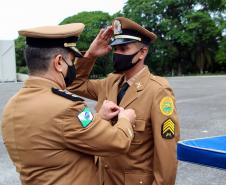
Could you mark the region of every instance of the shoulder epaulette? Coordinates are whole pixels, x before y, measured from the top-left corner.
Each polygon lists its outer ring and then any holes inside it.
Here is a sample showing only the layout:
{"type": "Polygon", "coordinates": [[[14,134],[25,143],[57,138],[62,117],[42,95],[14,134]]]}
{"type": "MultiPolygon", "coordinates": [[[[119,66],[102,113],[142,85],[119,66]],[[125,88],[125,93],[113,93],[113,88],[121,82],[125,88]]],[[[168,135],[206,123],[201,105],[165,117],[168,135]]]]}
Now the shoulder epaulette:
{"type": "Polygon", "coordinates": [[[168,80],[166,78],[158,76],[151,74],[150,76],[151,80],[155,81],[157,83],[162,86],[169,86],[168,80]]]}
{"type": "Polygon", "coordinates": [[[66,98],[73,101],[83,101],[85,100],[81,98],[70,92],[66,90],[56,89],[58,88],[52,88],[52,91],[53,93],[66,98]]]}

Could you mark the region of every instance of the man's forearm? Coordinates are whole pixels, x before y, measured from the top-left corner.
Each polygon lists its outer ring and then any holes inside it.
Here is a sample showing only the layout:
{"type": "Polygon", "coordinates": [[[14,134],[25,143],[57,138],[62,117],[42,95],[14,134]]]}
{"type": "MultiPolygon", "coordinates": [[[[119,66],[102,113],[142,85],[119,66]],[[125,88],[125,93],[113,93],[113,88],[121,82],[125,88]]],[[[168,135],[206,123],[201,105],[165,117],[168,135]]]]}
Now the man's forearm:
{"type": "Polygon", "coordinates": [[[95,89],[96,84],[93,84],[92,81],[89,80],[89,76],[92,70],[95,63],[95,58],[91,58],[86,57],[78,59],[78,60],[76,64],[76,78],[70,87],[68,87],[68,89],[69,91],[78,95],[86,97],[92,99],[96,99],[97,97],[97,93],[95,89]]]}

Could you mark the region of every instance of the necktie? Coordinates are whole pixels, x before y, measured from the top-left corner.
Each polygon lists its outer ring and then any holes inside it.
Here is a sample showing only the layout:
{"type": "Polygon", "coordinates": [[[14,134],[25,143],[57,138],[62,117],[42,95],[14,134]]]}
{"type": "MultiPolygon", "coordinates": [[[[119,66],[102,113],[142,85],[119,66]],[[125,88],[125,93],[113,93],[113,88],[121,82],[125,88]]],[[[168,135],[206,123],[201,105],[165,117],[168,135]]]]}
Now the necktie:
{"type": "Polygon", "coordinates": [[[117,104],[119,105],[122,99],[125,94],[125,93],[129,86],[129,85],[127,82],[123,84],[117,96],[117,104]]]}

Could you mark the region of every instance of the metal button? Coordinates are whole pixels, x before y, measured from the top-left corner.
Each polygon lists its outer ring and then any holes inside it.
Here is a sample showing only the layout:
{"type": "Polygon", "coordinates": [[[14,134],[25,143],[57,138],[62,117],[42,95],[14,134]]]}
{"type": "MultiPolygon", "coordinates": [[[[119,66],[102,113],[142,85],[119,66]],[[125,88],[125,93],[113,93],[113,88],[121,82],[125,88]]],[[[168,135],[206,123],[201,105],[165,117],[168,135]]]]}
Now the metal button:
{"type": "Polygon", "coordinates": [[[141,184],[143,184],[143,181],[141,180],[138,182],[141,184]]]}
{"type": "Polygon", "coordinates": [[[108,168],[108,165],[106,164],[103,166],[106,168],[108,168]]]}
{"type": "Polygon", "coordinates": [[[137,125],[133,124],[132,127],[135,128],[136,126],[137,125]]]}

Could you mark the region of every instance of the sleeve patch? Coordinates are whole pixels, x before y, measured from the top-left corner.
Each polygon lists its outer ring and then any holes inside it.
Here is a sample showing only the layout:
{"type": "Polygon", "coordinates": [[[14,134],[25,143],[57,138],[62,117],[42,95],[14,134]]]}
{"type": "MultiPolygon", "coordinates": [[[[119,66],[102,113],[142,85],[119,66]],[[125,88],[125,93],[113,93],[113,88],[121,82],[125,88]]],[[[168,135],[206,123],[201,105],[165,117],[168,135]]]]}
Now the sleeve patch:
{"type": "Polygon", "coordinates": [[[63,97],[70,100],[75,101],[83,101],[85,100],[81,98],[70,92],[66,90],[56,89],[58,88],[52,88],[52,91],[53,93],[63,97]]]}
{"type": "Polygon", "coordinates": [[[88,107],[85,107],[81,113],[79,113],[78,118],[79,119],[82,126],[82,127],[86,128],[92,121],[93,119],[93,115],[88,107]]]}
{"type": "Polygon", "coordinates": [[[162,138],[169,139],[170,139],[174,138],[175,132],[175,123],[170,119],[168,119],[162,124],[161,131],[162,138]]]}
{"type": "Polygon", "coordinates": [[[163,115],[168,116],[172,115],[172,114],[174,111],[174,106],[173,99],[171,97],[167,96],[163,98],[162,99],[160,103],[160,110],[163,115]]]}

